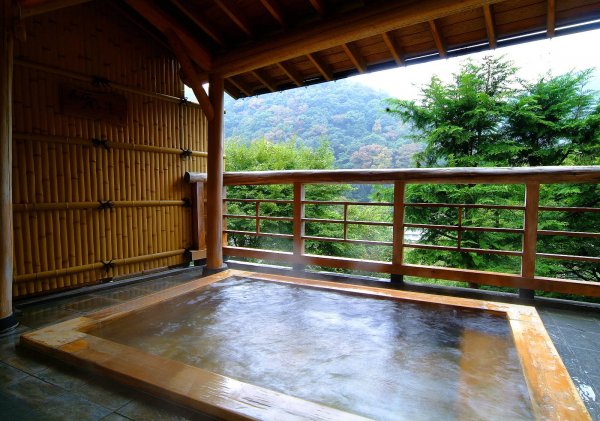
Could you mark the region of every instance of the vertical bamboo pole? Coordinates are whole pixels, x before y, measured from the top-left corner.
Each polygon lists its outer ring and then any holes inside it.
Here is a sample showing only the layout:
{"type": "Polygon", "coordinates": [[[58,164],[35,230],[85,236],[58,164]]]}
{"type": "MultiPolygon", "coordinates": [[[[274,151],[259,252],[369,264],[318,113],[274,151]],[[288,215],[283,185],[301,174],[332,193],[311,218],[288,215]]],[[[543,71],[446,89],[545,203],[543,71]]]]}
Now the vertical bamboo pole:
{"type": "Polygon", "coordinates": [[[210,101],[214,111],[214,117],[209,121],[208,134],[208,145],[207,194],[207,271],[213,271],[225,268],[223,260],[222,240],[223,190],[223,117],[224,83],[222,76],[211,74],[209,78],[209,93],[210,101]]]}
{"type": "Polygon", "coordinates": [[[305,207],[303,202],[305,199],[305,191],[304,184],[297,182],[294,183],[293,210],[293,219],[294,217],[293,226],[293,248],[294,260],[295,262],[293,266],[294,270],[299,271],[304,270],[304,266],[302,263],[302,259],[305,249],[305,242],[303,238],[305,231],[305,224],[303,220],[305,215],[305,207]]]}
{"type": "Polygon", "coordinates": [[[404,250],[404,232],[405,210],[405,194],[406,186],[404,182],[396,181],[394,184],[394,196],[393,219],[393,240],[392,263],[394,268],[390,278],[392,283],[399,285],[403,284],[403,277],[402,270],[404,250]]]}
{"type": "Polygon", "coordinates": [[[13,12],[11,0],[0,0],[0,9],[2,13],[0,19],[0,149],[0,232],[3,238],[0,242],[0,331],[14,327],[16,323],[12,308],[13,258],[13,230],[12,187],[12,114],[13,50],[14,45],[13,34],[13,12]]]}
{"type": "MultiPolygon", "coordinates": [[[[525,198],[524,227],[522,254],[521,275],[524,278],[535,278],[538,219],[539,203],[540,183],[526,183],[525,198]]],[[[534,290],[523,288],[519,288],[519,298],[534,299],[534,290]]]]}

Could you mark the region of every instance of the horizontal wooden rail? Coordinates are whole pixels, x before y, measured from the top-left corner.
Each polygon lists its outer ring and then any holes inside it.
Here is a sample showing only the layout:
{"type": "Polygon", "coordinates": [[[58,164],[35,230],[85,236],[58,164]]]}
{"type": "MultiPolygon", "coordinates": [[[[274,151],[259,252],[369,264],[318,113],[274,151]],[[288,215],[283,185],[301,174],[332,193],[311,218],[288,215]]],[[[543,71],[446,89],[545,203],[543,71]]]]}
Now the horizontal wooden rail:
{"type": "MultiPolygon", "coordinates": [[[[97,209],[101,207],[101,203],[97,201],[95,202],[79,202],[57,203],[40,203],[14,204],[12,209],[16,212],[45,211],[58,210],[76,210],[97,209]]],[[[188,206],[187,202],[183,200],[150,200],[146,201],[118,201],[110,202],[110,208],[143,207],[160,207],[183,206],[188,206]]]]}

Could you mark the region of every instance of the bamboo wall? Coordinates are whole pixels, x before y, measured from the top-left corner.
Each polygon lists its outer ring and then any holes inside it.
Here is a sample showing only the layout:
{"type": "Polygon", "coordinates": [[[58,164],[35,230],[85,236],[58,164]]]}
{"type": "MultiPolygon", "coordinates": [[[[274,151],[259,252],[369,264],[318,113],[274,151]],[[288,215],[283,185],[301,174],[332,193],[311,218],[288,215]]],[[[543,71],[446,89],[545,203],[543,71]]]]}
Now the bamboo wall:
{"type": "Polygon", "coordinates": [[[25,20],[28,39],[17,43],[15,50],[13,191],[15,247],[15,296],[20,297],[72,288],[98,282],[104,279],[152,270],[185,262],[184,250],[191,244],[191,211],[186,205],[191,193],[181,177],[187,171],[206,171],[206,122],[197,104],[180,104],[183,88],[178,76],[178,66],[168,51],[146,32],[131,22],[119,9],[104,2],[93,2],[25,20]],[[119,126],[106,121],[61,114],[59,103],[59,86],[66,83],[123,94],[127,99],[127,124],[119,126]],[[93,87],[91,82],[94,75],[108,79],[110,86],[93,87]],[[113,208],[100,209],[99,203],[108,201],[113,208]],[[92,145],[92,139],[106,140],[105,144],[92,145]],[[193,151],[192,156],[184,157],[181,149],[193,151]]]}

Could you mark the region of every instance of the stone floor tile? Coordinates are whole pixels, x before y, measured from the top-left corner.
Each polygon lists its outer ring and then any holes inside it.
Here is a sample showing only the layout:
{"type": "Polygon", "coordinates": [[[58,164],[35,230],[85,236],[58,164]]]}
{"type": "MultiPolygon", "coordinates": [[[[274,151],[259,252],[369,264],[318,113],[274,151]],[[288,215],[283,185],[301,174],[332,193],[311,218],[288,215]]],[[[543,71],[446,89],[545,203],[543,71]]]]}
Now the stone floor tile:
{"type": "Polygon", "coordinates": [[[207,416],[193,411],[182,408],[159,399],[148,397],[144,397],[132,401],[117,411],[118,414],[136,421],[165,421],[208,420],[214,419],[207,416]]]}
{"type": "Polygon", "coordinates": [[[0,384],[4,385],[8,385],[18,380],[19,380],[28,375],[27,373],[11,366],[0,362],[0,384]]]}
{"type": "Polygon", "coordinates": [[[116,413],[112,413],[107,416],[101,419],[101,421],[129,421],[130,419],[116,413]]]}
{"type": "Polygon", "coordinates": [[[87,295],[82,297],[78,300],[64,305],[64,309],[75,311],[81,313],[86,313],[90,312],[113,305],[120,303],[121,301],[101,296],[87,295]]]}
{"type": "Polygon", "coordinates": [[[592,332],[584,330],[561,326],[560,330],[565,340],[569,347],[573,348],[577,348],[600,352],[600,333],[592,332]]]}
{"type": "Polygon", "coordinates": [[[575,312],[577,311],[552,309],[549,312],[552,318],[558,326],[581,330],[583,331],[600,333],[600,316],[593,313],[585,313],[581,311],[575,312]]]}
{"type": "Polygon", "coordinates": [[[26,350],[16,347],[13,355],[3,360],[4,363],[29,374],[34,375],[46,369],[49,357],[38,351],[26,350]]]}
{"type": "Polygon", "coordinates": [[[62,308],[46,304],[42,306],[35,306],[26,308],[18,312],[17,315],[18,320],[23,324],[31,328],[36,329],[52,324],[67,320],[78,316],[75,312],[62,308]]]}

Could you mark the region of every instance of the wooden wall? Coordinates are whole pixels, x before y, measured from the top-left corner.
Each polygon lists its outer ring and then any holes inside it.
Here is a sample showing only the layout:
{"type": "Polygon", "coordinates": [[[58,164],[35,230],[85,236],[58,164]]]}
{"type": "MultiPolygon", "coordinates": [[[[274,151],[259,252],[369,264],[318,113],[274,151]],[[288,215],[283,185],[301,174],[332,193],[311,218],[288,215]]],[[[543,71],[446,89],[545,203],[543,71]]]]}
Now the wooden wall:
{"type": "Polygon", "coordinates": [[[119,9],[104,2],[93,2],[24,20],[28,39],[15,46],[13,188],[15,248],[15,275],[14,296],[20,297],[51,292],[95,283],[107,278],[132,274],[185,263],[184,251],[191,243],[191,211],[186,205],[191,193],[181,177],[187,171],[206,171],[206,120],[197,104],[180,104],[179,98],[183,96],[183,86],[178,77],[178,65],[168,51],[149,34],[134,24],[119,9]],[[127,120],[123,125],[92,117],[75,117],[61,112],[59,89],[64,85],[124,95],[127,100],[127,120]],[[91,84],[95,75],[107,79],[110,85],[91,84]],[[112,201],[113,208],[99,209],[99,202],[112,201]],[[106,140],[106,147],[101,144],[93,145],[92,139],[106,140]],[[192,156],[184,157],[181,149],[193,151],[192,156]]]}

